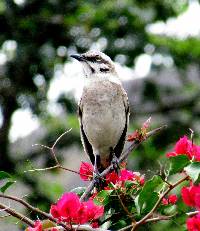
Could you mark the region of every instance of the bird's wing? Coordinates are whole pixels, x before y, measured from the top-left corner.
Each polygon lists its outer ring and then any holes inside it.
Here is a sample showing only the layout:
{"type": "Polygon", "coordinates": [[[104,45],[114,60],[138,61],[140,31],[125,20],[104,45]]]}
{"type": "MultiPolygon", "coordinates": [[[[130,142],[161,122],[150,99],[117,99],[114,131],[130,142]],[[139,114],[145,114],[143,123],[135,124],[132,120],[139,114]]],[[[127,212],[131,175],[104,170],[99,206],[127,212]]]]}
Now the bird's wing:
{"type": "Polygon", "coordinates": [[[120,138],[117,144],[114,149],[114,152],[117,158],[119,158],[123,150],[125,141],[126,140],[126,136],[129,120],[129,104],[127,95],[124,89],[123,88],[122,86],[121,88],[122,94],[124,105],[124,110],[126,111],[124,111],[126,118],[124,129],[120,138]]]}
{"type": "Polygon", "coordinates": [[[82,143],[85,151],[89,157],[91,162],[92,162],[93,166],[95,161],[95,156],[94,156],[92,147],[88,140],[83,128],[82,119],[82,98],[79,103],[78,113],[79,117],[80,128],[81,138],[82,143]]]}

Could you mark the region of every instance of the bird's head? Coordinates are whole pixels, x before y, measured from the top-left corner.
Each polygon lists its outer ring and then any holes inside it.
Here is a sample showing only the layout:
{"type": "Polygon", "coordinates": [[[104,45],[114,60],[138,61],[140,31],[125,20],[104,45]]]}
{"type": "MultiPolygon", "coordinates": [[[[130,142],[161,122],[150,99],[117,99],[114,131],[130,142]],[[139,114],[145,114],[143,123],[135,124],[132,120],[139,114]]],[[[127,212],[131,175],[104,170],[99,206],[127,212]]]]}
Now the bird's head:
{"type": "Polygon", "coordinates": [[[90,76],[98,74],[105,74],[107,73],[114,74],[116,73],[115,68],[115,66],[111,59],[108,56],[101,52],[97,51],[88,51],[88,52],[81,54],[79,54],[71,55],[71,57],[76,59],[77,60],[82,63],[85,74],[87,77],[90,76]]]}

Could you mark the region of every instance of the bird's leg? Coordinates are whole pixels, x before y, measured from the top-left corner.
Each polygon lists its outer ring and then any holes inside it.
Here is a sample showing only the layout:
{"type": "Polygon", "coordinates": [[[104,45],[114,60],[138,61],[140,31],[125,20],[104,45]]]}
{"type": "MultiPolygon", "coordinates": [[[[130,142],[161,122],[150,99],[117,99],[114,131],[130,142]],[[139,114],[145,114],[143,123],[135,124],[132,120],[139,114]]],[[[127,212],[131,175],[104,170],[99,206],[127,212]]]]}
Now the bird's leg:
{"type": "Polygon", "coordinates": [[[103,185],[103,180],[101,176],[100,175],[99,168],[100,170],[100,164],[101,166],[100,161],[100,155],[96,154],[95,157],[94,167],[93,178],[95,186],[97,189],[101,189],[103,185]]]}
{"type": "Polygon", "coordinates": [[[116,156],[114,151],[112,147],[110,149],[110,159],[113,166],[114,171],[115,171],[118,175],[120,167],[119,166],[119,162],[117,157],[116,156]]]}
{"type": "Polygon", "coordinates": [[[100,175],[98,168],[99,170],[100,166],[100,155],[96,154],[95,157],[94,170],[94,175],[100,175]]]}

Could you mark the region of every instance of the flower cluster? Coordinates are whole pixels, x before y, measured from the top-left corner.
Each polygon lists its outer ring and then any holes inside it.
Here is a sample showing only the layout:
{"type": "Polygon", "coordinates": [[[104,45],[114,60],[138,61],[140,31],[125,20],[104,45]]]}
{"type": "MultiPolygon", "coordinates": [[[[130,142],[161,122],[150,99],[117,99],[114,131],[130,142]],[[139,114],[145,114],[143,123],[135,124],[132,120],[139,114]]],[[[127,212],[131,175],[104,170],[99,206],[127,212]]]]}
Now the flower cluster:
{"type": "Polygon", "coordinates": [[[200,185],[192,185],[189,187],[183,187],[181,191],[182,198],[184,203],[189,206],[193,207],[197,207],[195,208],[200,209],[200,185]]]}
{"type": "Polygon", "coordinates": [[[151,117],[149,119],[145,121],[140,129],[138,129],[132,133],[133,134],[128,135],[127,141],[129,142],[136,141],[136,140],[140,142],[143,140],[145,140],[147,135],[148,130],[150,125],[151,117]]]}
{"type": "Polygon", "coordinates": [[[106,182],[109,186],[110,183],[112,183],[118,187],[116,188],[123,187],[126,181],[131,181],[137,183],[139,183],[141,186],[144,185],[144,176],[140,176],[140,173],[131,171],[130,170],[122,169],[121,169],[119,173],[119,175],[115,172],[108,173],[106,176],[106,182]]]}
{"type": "Polygon", "coordinates": [[[200,213],[197,215],[187,219],[187,227],[188,231],[199,231],[200,229],[200,213]]]}
{"type": "Polygon", "coordinates": [[[62,196],[55,205],[51,205],[50,214],[59,221],[65,222],[69,224],[83,224],[89,222],[91,223],[91,226],[94,222],[96,226],[96,220],[102,216],[104,212],[104,208],[103,206],[99,206],[94,203],[93,200],[90,200],[85,202],[81,202],[79,198],[75,193],[71,192],[62,195],[62,196]]]}
{"type": "Polygon", "coordinates": [[[163,205],[176,204],[176,203],[178,199],[178,197],[174,194],[172,194],[167,197],[169,198],[164,198],[162,199],[162,203],[163,205]]]}
{"type": "Polygon", "coordinates": [[[41,221],[37,220],[38,221],[35,221],[34,227],[30,227],[26,230],[29,231],[42,231],[42,225],[41,221]]]}
{"type": "Polygon", "coordinates": [[[178,142],[176,144],[173,152],[170,152],[166,154],[167,157],[171,157],[179,155],[187,155],[189,159],[192,159],[196,161],[200,161],[200,146],[194,144],[186,137],[188,136],[183,136],[185,137],[180,138],[178,142]]]}
{"type": "MultiPolygon", "coordinates": [[[[133,181],[138,183],[142,186],[144,183],[144,176],[140,176],[140,173],[124,169],[121,169],[118,175],[114,170],[106,175],[105,180],[107,185],[109,185],[111,183],[118,186],[119,187],[124,186],[124,183],[127,181],[133,181]]],[[[90,181],[92,178],[93,171],[93,167],[90,163],[84,162],[82,162],[79,172],[81,179],[85,181],[90,181]]],[[[108,187],[107,187],[104,189],[108,189],[108,187]]]]}
{"type": "Polygon", "coordinates": [[[93,178],[93,173],[94,169],[92,165],[90,163],[86,162],[82,162],[80,166],[79,172],[80,176],[83,181],[91,181],[93,178]]]}
{"type": "MultiPolygon", "coordinates": [[[[198,210],[200,211],[200,189],[200,185],[192,185],[189,187],[183,187],[181,191],[182,198],[184,203],[189,206],[194,207],[198,210]]],[[[189,231],[200,231],[200,212],[197,215],[187,219],[187,227],[189,231]]]]}

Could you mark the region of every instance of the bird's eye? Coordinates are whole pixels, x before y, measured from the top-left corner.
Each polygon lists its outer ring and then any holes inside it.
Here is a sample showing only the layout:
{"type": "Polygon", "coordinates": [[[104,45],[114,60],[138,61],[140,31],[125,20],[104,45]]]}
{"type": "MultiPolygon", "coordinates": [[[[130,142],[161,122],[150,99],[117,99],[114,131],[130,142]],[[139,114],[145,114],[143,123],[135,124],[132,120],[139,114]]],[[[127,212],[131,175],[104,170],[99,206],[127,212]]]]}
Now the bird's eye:
{"type": "Polygon", "coordinates": [[[96,58],[97,63],[98,62],[102,60],[101,59],[98,55],[96,58]]]}

